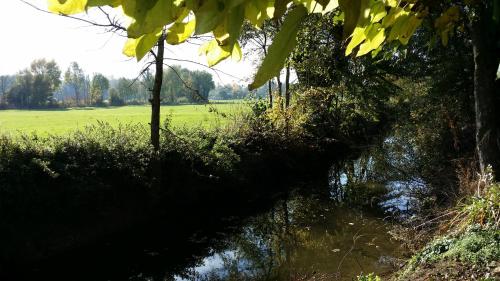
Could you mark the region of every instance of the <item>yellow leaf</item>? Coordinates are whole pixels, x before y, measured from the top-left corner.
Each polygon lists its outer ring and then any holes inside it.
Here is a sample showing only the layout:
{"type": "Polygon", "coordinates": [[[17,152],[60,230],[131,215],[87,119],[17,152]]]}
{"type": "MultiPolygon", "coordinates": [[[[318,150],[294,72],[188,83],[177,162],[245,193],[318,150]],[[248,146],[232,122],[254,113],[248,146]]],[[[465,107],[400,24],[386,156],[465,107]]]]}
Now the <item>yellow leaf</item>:
{"type": "Polygon", "coordinates": [[[87,4],[87,0],[48,0],[48,10],[54,13],[66,14],[67,15],[80,13],[85,11],[87,4]]]}
{"type": "Polygon", "coordinates": [[[384,4],[387,6],[393,7],[397,7],[399,5],[399,1],[397,0],[384,0],[384,4]]]}
{"type": "Polygon", "coordinates": [[[371,51],[377,49],[384,42],[385,38],[385,29],[381,27],[381,25],[377,23],[377,24],[372,25],[368,32],[369,32],[366,37],[368,37],[367,38],[363,44],[361,45],[359,50],[356,56],[361,56],[366,54],[371,51]]]}
{"type": "Polygon", "coordinates": [[[168,30],[167,36],[166,40],[168,44],[174,45],[179,44],[183,42],[189,38],[194,32],[196,24],[195,19],[185,23],[183,22],[177,22],[172,25],[168,30]]]}
{"type": "Polygon", "coordinates": [[[174,5],[172,0],[139,1],[139,0],[122,0],[122,6],[125,14],[135,19],[127,29],[128,36],[132,38],[137,38],[145,34],[152,33],[156,30],[174,22],[181,13],[184,8],[174,5]]]}
{"type": "Polygon", "coordinates": [[[240,46],[239,43],[236,42],[232,51],[231,58],[233,60],[237,62],[241,61],[242,57],[242,51],[240,46]]]}
{"type": "Polygon", "coordinates": [[[231,55],[232,46],[219,46],[218,42],[215,39],[208,42],[201,46],[199,51],[200,53],[201,54],[206,56],[208,65],[210,66],[214,66],[215,65],[221,61],[227,58],[231,55]]]}
{"type": "Polygon", "coordinates": [[[140,39],[129,38],[126,42],[124,46],[122,51],[123,53],[124,54],[129,57],[135,57],[136,54],[135,49],[137,45],[137,40],[139,40],[140,39]]]}
{"type": "Polygon", "coordinates": [[[382,21],[382,25],[386,28],[394,24],[397,18],[405,14],[406,13],[403,8],[398,7],[394,7],[392,8],[391,8],[387,16],[384,17],[382,21]]]}
{"type": "Polygon", "coordinates": [[[161,35],[161,29],[159,29],[154,32],[149,34],[144,35],[138,38],[129,38],[126,42],[123,49],[123,53],[127,56],[132,57],[136,57],[137,61],[140,61],[156,44],[161,35]]]}
{"type": "Polygon", "coordinates": [[[366,27],[356,27],[353,32],[352,37],[346,49],[345,54],[346,56],[351,54],[353,49],[355,48],[360,44],[366,39],[366,37],[365,33],[366,27]]]}

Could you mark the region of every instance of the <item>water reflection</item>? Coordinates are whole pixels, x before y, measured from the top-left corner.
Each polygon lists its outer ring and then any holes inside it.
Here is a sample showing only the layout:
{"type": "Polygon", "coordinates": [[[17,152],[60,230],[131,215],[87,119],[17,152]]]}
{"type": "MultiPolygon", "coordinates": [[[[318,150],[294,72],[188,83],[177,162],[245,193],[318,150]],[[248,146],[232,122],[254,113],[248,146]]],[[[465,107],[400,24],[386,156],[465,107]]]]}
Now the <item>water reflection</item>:
{"type": "Polygon", "coordinates": [[[398,244],[391,240],[386,224],[382,220],[360,211],[339,207],[336,200],[316,194],[295,194],[281,201],[268,212],[254,217],[248,220],[240,233],[231,238],[227,248],[202,259],[198,266],[192,267],[171,277],[176,280],[349,280],[363,272],[374,272],[382,274],[392,270],[394,258],[398,256],[397,250],[398,244]]]}

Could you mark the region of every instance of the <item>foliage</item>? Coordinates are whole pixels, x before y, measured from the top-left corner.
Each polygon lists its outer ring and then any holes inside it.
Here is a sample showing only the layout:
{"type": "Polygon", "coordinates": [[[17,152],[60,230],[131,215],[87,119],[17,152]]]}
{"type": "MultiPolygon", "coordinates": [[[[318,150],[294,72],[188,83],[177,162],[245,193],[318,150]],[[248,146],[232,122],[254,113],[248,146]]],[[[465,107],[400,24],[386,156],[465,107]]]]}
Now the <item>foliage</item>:
{"type": "Polygon", "coordinates": [[[381,281],[382,279],[378,276],[373,273],[371,273],[367,275],[361,275],[357,277],[356,281],[381,281]]]}
{"type": "Polygon", "coordinates": [[[119,97],[123,100],[124,104],[126,101],[133,100],[135,96],[138,92],[138,85],[134,80],[125,78],[121,77],[123,78],[118,79],[118,82],[116,88],[117,89],[119,97]]]}
{"type": "Polygon", "coordinates": [[[48,61],[44,59],[40,59],[32,62],[30,67],[22,71],[16,75],[15,82],[5,94],[7,103],[21,108],[40,107],[53,104],[53,95],[60,85],[60,78],[61,72],[57,64],[53,61],[48,61]]]}
{"type": "Polygon", "coordinates": [[[79,106],[81,102],[82,95],[84,91],[85,84],[85,80],[86,78],[83,69],[81,69],[77,62],[72,62],[68,68],[65,73],[64,78],[65,83],[71,87],[74,92],[74,93],[76,100],[76,105],[79,106]]]}
{"type": "Polygon", "coordinates": [[[408,275],[419,267],[428,264],[435,263],[442,260],[457,260],[471,265],[474,264],[482,266],[486,265],[492,261],[497,261],[500,257],[500,233],[498,228],[483,228],[471,225],[468,230],[458,235],[451,235],[436,239],[414,256],[413,256],[403,272],[402,276],[408,275]]]}
{"type": "Polygon", "coordinates": [[[95,104],[98,105],[102,104],[103,100],[103,95],[108,91],[109,87],[109,80],[103,75],[99,73],[95,74],[92,79],[90,92],[91,104],[95,104]]]}
{"type": "Polygon", "coordinates": [[[178,66],[172,66],[164,71],[163,83],[161,93],[162,102],[166,104],[173,104],[178,103],[179,98],[185,98],[188,102],[197,103],[206,103],[208,100],[209,92],[215,88],[215,84],[212,75],[205,71],[194,71],[178,66]]]}
{"type": "Polygon", "coordinates": [[[486,183],[483,188],[478,187],[477,193],[471,196],[466,197],[464,203],[459,204],[457,214],[452,220],[451,224],[457,224],[458,229],[463,229],[471,225],[478,225],[488,227],[500,228],[500,183],[486,183]]]}
{"type": "Polygon", "coordinates": [[[321,88],[314,88],[306,89],[297,101],[298,105],[308,116],[307,120],[304,125],[306,131],[313,135],[325,138],[331,138],[349,143],[349,142],[356,143],[368,140],[373,136],[378,135],[380,127],[386,122],[389,106],[379,101],[380,97],[372,100],[366,99],[374,96],[369,95],[365,98],[364,96],[357,96],[348,90],[342,85],[337,87],[321,88]]]}
{"type": "MultiPolygon", "coordinates": [[[[58,13],[69,14],[80,13],[91,7],[108,5],[114,7],[121,6],[125,14],[134,19],[126,29],[130,38],[125,47],[125,53],[140,59],[154,46],[161,33],[162,28],[167,27],[167,42],[171,44],[180,44],[193,34],[197,35],[212,32],[214,39],[201,46],[200,52],[206,55],[210,67],[229,57],[241,59],[241,50],[237,41],[245,20],[256,26],[260,27],[266,19],[272,18],[277,19],[284,15],[290,1],[273,2],[264,0],[237,2],[225,5],[214,0],[200,4],[194,1],[156,1],[145,3],[138,1],[107,0],[103,1],[75,0],[65,1],[49,0],[49,9],[58,13]],[[196,20],[190,21],[188,16],[192,13],[196,20]]],[[[344,23],[344,38],[351,38],[345,54],[349,54],[359,46],[358,56],[374,51],[374,56],[379,52],[383,44],[389,45],[394,40],[406,45],[425,17],[429,16],[429,9],[440,8],[443,12],[435,21],[435,27],[445,45],[459,22],[460,14],[459,4],[453,4],[442,7],[428,4],[424,1],[416,1],[411,3],[392,1],[371,1],[367,0],[345,1],[295,1],[285,18],[283,27],[274,39],[267,55],[262,64],[251,87],[257,88],[276,75],[276,69],[281,69],[287,57],[295,44],[295,37],[300,21],[309,13],[327,13],[340,6],[344,23]]],[[[494,25],[498,26],[498,15],[495,11],[492,16],[494,25]]],[[[492,1],[494,8],[498,8],[496,1],[492,1]]],[[[464,3],[473,7],[474,4],[464,3]]]]}
{"type": "Polygon", "coordinates": [[[111,88],[109,91],[109,104],[115,106],[120,106],[125,104],[125,102],[123,98],[121,96],[118,90],[114,88],[111,88]]]}
{"type": "MultiPolygon", "coordinates": [[[[145,3],[141,1],[118,1],[114,0],[102,1],[72,0],[63,2],[56,0],[49,0],[49,10],[57,13],[70,14],[80,13],[91,7],[108,5],[114,7],[120,6],[126,15],[134,19],[127,28],[129,39],[125,46],[124,51],[127,55],[136,56],[139,61],[155,45],[163,29],[167,26],[167,43],[178,44],[189,38],[192,32],[197,35],[212,32],[215,38],[200,47],[200,53],[206,55],[209,66],[214,65],[224,59],[231,57],[237,60],[241,59],[241,50],[237,40],[240,34],[243,23],[245,19],[249,21],[256,26],[260,26],[264,20],[274,17],[280,17],[285,11],[289,0],[279,4],[275,7],[274,3],[266,1],[251,1],[228,3],[213,1],[208,1],[201,4],[193,1],[156,1],[145,3]],[[196,17],[194,31],[191,27],[192,22],[188,19],[191,13],[196,17]]],[[[258,87],[275,74],[273,69],[281,69],[281,65],[293,47],[295,40],[293,30],[297,30],[300,20],[309,12],[326,12],[337,7],[336,1],[319,3],[310,0],[297,2],[298,7],[289,12],[284,22],[284,29],[277,36],[269,53],[270,54],[262,63],[267,68],[259,75],[259,79],[253,86],[258,87]],[[287,48],[288,52],[282,52],[282,48],[287,48]]]]}

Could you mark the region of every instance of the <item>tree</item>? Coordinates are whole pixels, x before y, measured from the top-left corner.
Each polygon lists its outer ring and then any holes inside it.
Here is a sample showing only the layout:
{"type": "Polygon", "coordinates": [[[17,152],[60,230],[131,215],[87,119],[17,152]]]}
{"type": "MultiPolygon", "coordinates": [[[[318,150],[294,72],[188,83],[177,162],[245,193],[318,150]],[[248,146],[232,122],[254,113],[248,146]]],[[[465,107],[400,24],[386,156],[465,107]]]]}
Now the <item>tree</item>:
{"type": "Polygon", "coordinates": [[[125,103],[123,99],[115,88],[111,88],[109,91],[109,104],[113,106],[121,106],[125,103]]]}
{"type": "Polygon", "coordinates": [[[41,60],[36,60],[31,63],[30,70],[33,76],[33,80],[31,105],[40,106],[45,104],[51,101],[53,94],[59,87],[61,82],[60,81],[61,72],[55,61],[47,61],[44,59],[39,59],[41,60]]]}
{"type": "Polygon", "coordinates": [[[84,72],[80,67],[77,62],[72,62],[65,73],[64,79],[66,84],[70,86],[73,90],[75,95],[76,103],[77,106],[79,106],[82,93],[84,92],[85,82],[85,76],[84,72]]]}
{"type": "Polygon", "coordinates": [[[4,102],[5,102],[5,98],[7,93],[13,85],[15,81],[15,77],[14,76],[6,75],[1,75],[0,78],[0,104],[4,102]]]}
{"type": "MultiPolygon", "coordinates": [[[[249,52],[260,54],[261,58],[267,56],[267,51],[271,43],[271,40],[277,32],[277,30],[274,25],[269,22],[268,23],[264,23],[258,28],[249,23],[246,23],[243,25],[241,39],[243,47],[247,47],[251,44],[256,46],[256,48],[250,48],[249,52]]],[[[273,103],[272,86],[272,82],[270,79],[267,83],[267,87],[269,100],[269,107],[272,108],[273,103]]]]}
{"type": "Polygon", "coordinates": [[[32,61],[30,67],[20,72],[16,75],[16,79],[13,85],[7,93],[6,91],[6,98],[9,103],[19,107],[38,107],[45,106],[53,101],[53,94],[59,87],[61,82],[60,79],[61,72],[57,64],[53,60],[49,61],[42,59],[32,61]]]}
{"type": "Polygon", "coordinates": [[[193,34],[201,34],[212,32],[214,39],[201,46],[200,53],[206,55],[208,64],[212,66],[229,57],[241,59],[241,50],[237,41],[244,21],[247,20],[254,25],[261,26],[266,19],[286,16],[251,84],[249,89],[256,89],[277,75],[284,65],[290,53],[296,45],[296,36],[302,20],[310,13],[325,13],[340,7],[343,13],[344,23],[344,38],[350,38],[346,51],[346,56],[355,51],[357,56],[379,52],[384,45],[406,44],[426,17],[433,15],[435,10],[443,11],[433,24],[444,46],[460,21],[460,10],[465,15],[471,30],[474,53],[475,67],[474,85],[476,117],[476,142],[481,170],[484,171],[487,164],[491,164],[495,172],[500,172],[500,130],[496,110],[499,102],[496,87],[496,74],[500,57],[500,2],[496,0],[470,1],[428,1],[424,0],[406,1],[385,0],[381,1],[359,0],[334,0],[328,1],[298,0],[288,8],[291,1],[277,1],[263,0],[236,2],[231,5],[222,5],[216,0],[204,1],[200,6],[188,1],[143,1],[105,0],[101,1],[70,0],[62,2],[51,1],[50,9],[55,12],[67,14],[83,12],[89,7],[107,5],[115,7],[121,6],[126,15],[134,19],[127,29],[128,36],[132,38],[125,47],[140,60],[156,43],[163,33],[164,27],[169,26],[166,31],[168,43],[175,44],[183,42],[193,34]],[[197,20],[185,21],[186,16],[192,12],[197,20]]]}
{"type": "Polygon", "coordinates": [[[102,103],[103,99],[103,95],[108,91],[109,87],[109,80],[103,75],[99,73],[95,73],[92,79],[90,94],[91,103],[94,104],[98,104],[102,103]]]}
{"type": "Polygon", "coordinates": [[[208,96],[210,91],[215,88],[215,84],[213,80],[213,78],[211,74],[205,71],[193,71],[195,72],[191,72],[192,86],[194,88],[197,90],[194,97],[194,100],[198,102],[208,102],[208,96]]]}
{"type": "Polygon", "coordinates": [[[137,85],[134,81],[126,78],[120,78],[118,81],[117,89],[121,98],[125,101],[130,101],[134,99],[137,95],[138,90],[137,85]]]}

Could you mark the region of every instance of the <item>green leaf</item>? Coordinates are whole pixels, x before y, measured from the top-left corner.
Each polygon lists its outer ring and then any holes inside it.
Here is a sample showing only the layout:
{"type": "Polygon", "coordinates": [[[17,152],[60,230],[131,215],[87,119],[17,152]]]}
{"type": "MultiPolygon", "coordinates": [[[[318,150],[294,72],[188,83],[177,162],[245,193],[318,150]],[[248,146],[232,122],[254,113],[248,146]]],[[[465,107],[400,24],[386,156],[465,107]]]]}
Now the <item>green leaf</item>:
{"type": "Polygon", "coordinates": [[[319,2],[312,0],[294,0],[294,2],[298,5],[302,5],[307,9],[308,13],[321,13],[323,9],[323,7],[319,2]]]}
{"type": "Polygon", "coordinates": [[[405,27],[402,31],[402,33],[399,37],[399,41],[403,44],[406,45],[413,34],[416,30],[421,24],[423,20],[423,19],[418,17],[414,15],[409,18],[405,27]]]}
{"type": "Polygon", "coordinates": [[[275,8],[273,16],[275,18],[279,18],[284,15],[285,12],[287,8],[287,5],[291,2],[288,0],[275,0],[275,4],[274,6],[275,8]]]}
{"type": "Polygon", "coordinates": [[[88,0],[87,7],[107,6],[116,7],[120,5],[121,5],[122,0],[88,0]]]}
{"type": "Polygon", "coordinates": [[[168,30],[167,36],[166,40],[168,44],[174,45],[179,44],[183,42],[189,38],[194,32],[196,23],[195,19],[185,23],[183,22],[177,22],[171,26],[168,30]]]}
{"type": "Polygon", "coordinates": [[[215,38],[218,42],[219,46],[223,46],[228,45],[233,46],[239,37],[242,27],[244,19],[244,5],[239,5],[234,7],[226,13],[226,16],[219,26],[217,26],[213,32],[215,38]]]}
{"type": "Polygon", "coordinates": [[[403,11],[395,20],[393,25],[392,26],[388,36],[387,41],[392,41],[398,39],[399,37],[404,31],[405,26],[408,21],[410,17],[409,13],[405,11],[403,11]]]}
{"type": "Polygon", "coordinates": [[[326,6],[322,6],[324,7],[322,13],[323,15],[334,10],[339,7],[339,0],[330,0],[326,6]]]}
{"type": "Polygon", "coordinates": [[[364,26],[368,22],[369,16],[369,0],[339,0],[339,4],[341,9],[344,13],[344,38],[349,37],[354,30],[356,26],[364,26]]]}
{"type": "Polygon", "coordinates": [[[270,18],[274,16],[275,12],[274,3],[266,0],[250,0],[246,2],[244,12],[244,16],[254,27],[258,28],[262,25],[265,20],[270,18]]]}
{"type": "Polygon", "coordinates": [[[379,21],[384,18],[387,14],[386,9],[385,11],[385,6],[382,2],[378,1],[379,2],[376,2],[372,5],[370,15],[372,24],[373,23],[375,23],[379,21]]]}
{"type": "Polygon", "coordinates": [[[224,15],[221,15],[225,9],[224,2],[217,0],[207,0],[203,2],[202,6],[198,9],[194,11],[196,18],[196,25],[195,34],[204,34],[209,32],[215,29],[224,18],[224,15]]]}
{"type": "Polygon", "coordinates": [[[267,56],[265,57],[254,78],[254,82],[248,86],[250,90],[256,89],[278,74],[282,68],[288,56],[295,46],[296,44],[296,36],[302,20],[307,15],[307,10],[302,6],[298,6],[290,11],[285,20],[279,32],[275,37],[272,44],[269,48],[267,56]]]}

